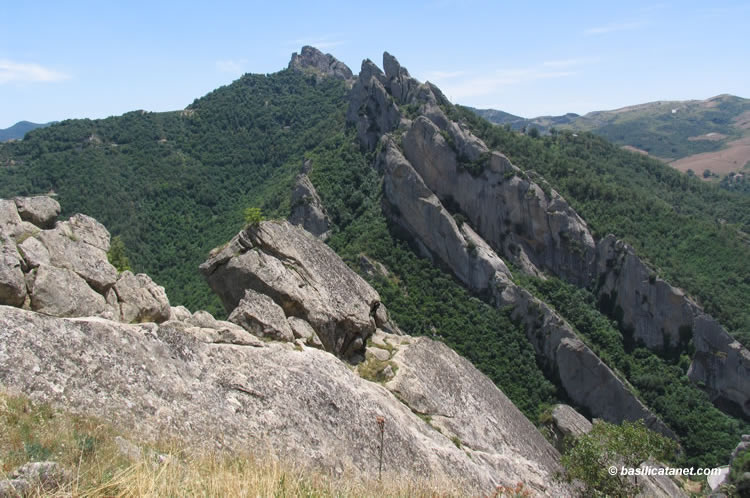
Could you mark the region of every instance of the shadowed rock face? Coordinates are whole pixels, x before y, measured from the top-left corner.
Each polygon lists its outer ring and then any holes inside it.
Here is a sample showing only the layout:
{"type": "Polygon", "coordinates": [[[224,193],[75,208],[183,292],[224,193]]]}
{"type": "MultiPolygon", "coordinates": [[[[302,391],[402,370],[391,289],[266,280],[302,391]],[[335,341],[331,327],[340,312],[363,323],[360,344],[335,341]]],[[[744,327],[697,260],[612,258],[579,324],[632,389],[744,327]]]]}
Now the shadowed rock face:
{"type": "Polygon", "coordinates": [[[303,46],[300,54],[294,53],[289,63],[288,68],[301,72],[310,74],[314,74],[319,77],[331,77],[344,80],[350,80],[353,76],[351,71],[345,64],[338,60],[330,54],[324,54],[316,48],[309,46],[303,46]]]}
{"type": "Polygon", "coordinates": [[[692,340],[695,350],[688,376],[693,382],[702,382],[713,400],[724,409],[727,402],[750,418],[750,352],[730,336],[718,322],[706,313],[680,289],[668,284],[636,256],[633,248],[609,234],[599,242],[597,259],[599,279],[598,297],[615,313],[623,328],[631,332],[634,341],[642,343],[651,350],[661,351],[673,348],[683,348],[692,340]]]}
{"type": "Polygon", "coordinates": [[[233,312],[248,288],[271,297],[287,317],[301,318],[310,323],[327,350],[347,359],[363,353],[366,340],[376,330],[376,311],[381,305],[378,293],[347,266],[330,248],[307,232],[286,222],[264,222],[256,226],[251,226],[241,232],[225,247],[214,250],[209,258],[200,268],[212,289],[219,295],[227,311],[233,312]]]}

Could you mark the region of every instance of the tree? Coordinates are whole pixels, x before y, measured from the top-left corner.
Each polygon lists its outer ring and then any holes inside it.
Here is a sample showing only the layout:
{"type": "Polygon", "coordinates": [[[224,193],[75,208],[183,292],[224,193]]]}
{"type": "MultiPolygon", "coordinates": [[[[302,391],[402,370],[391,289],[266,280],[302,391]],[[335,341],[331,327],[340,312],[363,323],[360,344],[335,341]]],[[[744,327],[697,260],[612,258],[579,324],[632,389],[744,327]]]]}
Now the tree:
{"type": "Polygon", "coordinates": [[[265,220],[261,212],[261,209],[256,207],[247,207],[244,212],[244,217],[246,224],[253,226],[257,226],[261,222],[265,220]]]}
{"type": "Polygon", "coordinates": [[[112,238],[110,245],[110,249],[107,254],[109,262],[120,272],[131,270],[130,262],[126,252],[125,244],[119,235],[112,238]]]}
{"type": "Polygon", "coordinates": [[[607,496],[626,497],[638,494],[642,486],[636,478],[620,475],[620,468],[638,468],[640,464],[650,459],[662,461],[670,460],[676,450],[675,442],[646,428],[642,420],[635,422],[623,422],[621,426],[603,422],[596,422],[590,432],[577,438],[562,458],[562,463],[565,469],[564,479],[568,482],[579,481],[584,485],[582,496],[607,496]]]}

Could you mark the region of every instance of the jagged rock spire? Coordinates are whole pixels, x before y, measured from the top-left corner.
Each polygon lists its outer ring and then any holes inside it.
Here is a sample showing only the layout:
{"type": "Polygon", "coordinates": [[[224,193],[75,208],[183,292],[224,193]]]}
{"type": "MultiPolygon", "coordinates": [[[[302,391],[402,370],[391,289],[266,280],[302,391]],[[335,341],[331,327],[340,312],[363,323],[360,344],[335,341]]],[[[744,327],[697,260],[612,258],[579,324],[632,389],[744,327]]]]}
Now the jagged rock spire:
{"type": "Polygon", "coordinates": [[[325,54],[316,48],[309,46],[303,46],[300,54],[293,53],[289,63],[288,68],[307,74],[314,74],[320,77],[331,77],[344,80],[348,80],[353,78],[353,74],[348,66],[334,57],[330,54],[325,54]]]}

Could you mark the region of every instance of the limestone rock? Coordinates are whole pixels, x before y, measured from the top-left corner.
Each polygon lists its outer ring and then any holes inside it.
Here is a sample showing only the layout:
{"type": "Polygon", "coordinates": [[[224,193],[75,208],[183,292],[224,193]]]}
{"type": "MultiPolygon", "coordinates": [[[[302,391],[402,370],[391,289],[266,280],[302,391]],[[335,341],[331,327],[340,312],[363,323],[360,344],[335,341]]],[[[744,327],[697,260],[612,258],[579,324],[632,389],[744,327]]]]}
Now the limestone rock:
{"type": "Polygon", "coordinates": [[[212,289],[218,294],[228,311],[233,312],[248,288],[268,296],[283,309],[285,316],[302,318],[311,325],[327,350],[345,358],[362,353],[367,339],[376,329],[373,315],[380,300],[378,293],[355,273],[326,245],[305,231],[286,222],[267,221],[243,230],[226,245],[213,251],[208,260],[199,267],[212,289]]]}
{"type": "Polygon", "coordinates": [[[324,54],[319,50],[310,46],[303,46],[300,54],[293,53],[288,68],[304,73],[313,74],[319,77],[331,77],[344,80],[350,80],[353,76],[351,71],[345,64],[338,60],[330,54],[324,54]]]}
{"type": "Polygon", "coordinates": [[[410,371],[400,367],[396,373],[415,377],[424,391],[425,406],[444,406],[458,417],[454,428],[467,446],[459,450],[452,441],[429,426],[383,386],[362,379],[333,355],[310,347],[300,350],[273,341],[260,348],[203,342],[184,332],[185,323],[176,321],[131,325],[95,318],[62,319],[0,305],[0,384],[38,400],[61,404],[74,411],[101,417],[128,429],[136,429],[144,438],[176,436],[195,447],[219,448],[224,451],[257,451],[264,457],[270,447],[279,457],[327,471],[338,470],[356,475],[370,474],[378,456],[376,416],[385,418],[383,477],[450,479],[468,495],[489,495],[499,483],[512,484],[522,480],[537,494],[567,497],[573,490],[551,478],[559,468],[555,452],[491,382],[445,346],[420,338],[421,363],[410,371]],[[438,386],[451,386],[451,393],[441,391],[438,386]]]}
{"type": "Polygon", "coordinates": [[[84,279],[98,291],[103,293],[115,283],[118,276],[117,271],[108,261],[106,252],[109,248],[109,235],[103,227],[93,219],[83,215],[76,215],[68,221],[58,223],[54,229],[41,231],[37,236],[48,251],[51,265],[72,270],[84,279]]]}
{"type": "Polygon", "coordinates": [[[14,201],[21,219],[32,223],[38,227],[45,229],[53,227],[61,210],[60,204],[53,198],[49,196],[37,196],[33,197],[15,197],[14,201]]]}
{"type": "Polygon", "coordinates": [[[288,220],[294,225],[300,226],[314,235],[325,241],[329,237],[330,222],[324,208],[321,200],[317,192],[306,174],[301,174],[297,178],[292,194],[291,201],[292,210],[288,220]]]}
{"type": "Polygon", "coordinates": [[[169,301],[163,287],[155,284],[147,274],[135,274],[129,271],[124,271],[119,277],[113,288],[116,294],[120,310],[120,320],[126,323],[143,322],[155,322],[159,323],[170,319],[171,311],[169,301]]]}
{"type": "Polygon", "coordinates": [[[31,302],[31,309],[46,314],[61,317],[78,317],[99,315],[105,312],[108,308],[104,297],[92,289],[84,280],[71,270],[43,264],[27,275],[27,284],[31,302]]]}
{"type": "Polygon", "coordinates": [[[22,260],[16,248],[16,244],[8,237],[0,235],[0,304],[4,304],[14,306],[21,306],[26,298],[27,293],[24,275],[22,269],[22,260]]]}
{"type": "Polygon", "coordinates": [[[192,318],[192,314],[185,306],[180,305],[175,307],[170,307],[170,315],[169,319],[171,320],[186,321],[192,318]]]}
{"type": "Polygon", "coordinates": [[[243,298],[229,316],[229,321],[242,327],[258,337],[267,337],[282,341],[290,342],[294,340],[294,335],[282,308],[266,295],[247,289],[243,298]]]}

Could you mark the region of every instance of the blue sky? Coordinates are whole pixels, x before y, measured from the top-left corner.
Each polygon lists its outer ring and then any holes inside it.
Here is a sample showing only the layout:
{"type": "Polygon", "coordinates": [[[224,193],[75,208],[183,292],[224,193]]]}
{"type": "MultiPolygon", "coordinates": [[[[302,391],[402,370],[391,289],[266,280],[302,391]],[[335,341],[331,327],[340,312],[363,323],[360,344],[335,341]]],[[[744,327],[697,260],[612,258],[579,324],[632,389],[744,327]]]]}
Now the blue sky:
{"type": "Polygon", "coordinates": [[[384,49],[395,55],[414,77],[435,82],[453,102],[480,107],[490,107],[525,116],[610,109],[653,100],[704,98],[726,92],[750,98],[750,1],[678,2],[549,2],[428,0],[421,2],[285,2],[95,1],[0,1],[0,129],[23,119],[38,122],[84,117],[99,118],[139,109],[159,111],[180,109],[216,87],[227,84],[245,72],[270,73],[285,68],[292,52],[309,43],[336,56],[357,72],[364,57],[381,64],[384,49]]]}

